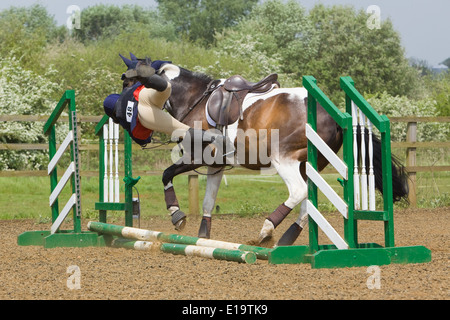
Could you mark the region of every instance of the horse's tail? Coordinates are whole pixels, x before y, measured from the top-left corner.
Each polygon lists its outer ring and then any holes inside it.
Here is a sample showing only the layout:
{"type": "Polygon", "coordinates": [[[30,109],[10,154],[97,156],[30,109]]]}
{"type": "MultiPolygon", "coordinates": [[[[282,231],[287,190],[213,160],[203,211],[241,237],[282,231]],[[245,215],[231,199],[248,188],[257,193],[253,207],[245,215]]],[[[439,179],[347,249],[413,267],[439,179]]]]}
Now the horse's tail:
{"type": "MultiPolygon", "coordinates": [[[[393,155],[391,159],[392,177],[393,201],[396,202],[404,199],[408,202],[408,198],[409,190],[407,181],[408,179],[408,174],[405,167],[401,163],[398,158],[393,155]]],[[[383,195],[383,184],[382,161],[382,144],[380,138],[374,134],[372,134],[373,154],[373,164],[375,180],[375,186],[383,195]]],[[[366,149],[365,162],[367,166],[369,163],[369,133],[366,127],[364,137],[366,149]]],[[[359,147],[361,143],[360,134],[361,130],[359,124],[357,133],[358,141],[359,147]]],[[[360,147],[358,153],[358,159],[360,156],[360,147]]]]}

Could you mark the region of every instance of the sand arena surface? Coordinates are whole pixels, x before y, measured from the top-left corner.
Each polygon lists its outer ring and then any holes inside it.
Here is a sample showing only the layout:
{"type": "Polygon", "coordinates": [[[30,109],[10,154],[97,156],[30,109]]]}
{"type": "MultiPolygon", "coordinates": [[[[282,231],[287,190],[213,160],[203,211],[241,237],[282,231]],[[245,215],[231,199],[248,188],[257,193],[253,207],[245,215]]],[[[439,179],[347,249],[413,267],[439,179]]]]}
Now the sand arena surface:
{"type": "MultiPolygon", "coordinates": [[[[380,289],[369,289],[367,285],[369,274],[366,267],[335,269],[311,269],[310,264],[290,265],[272,265],[260,260],[251,265],[193,257],[179,256],[157,252],[141,252],[123,249],[105,248],[67,248],[45,249],[41,247],[21,247],[17,245],[17,236],[24,231],[50,229],[50,224],[38,224],[30,220],[0,221],[1,252],[0,267],[0,299],[29,299],[33,300],[54,299],[98,300],[102,299],[197,300],[244,300],[359,299],[415,299],[446,300],[450,299],[449,236],[450,208],[425,210],[419,209],[395,210],[395,234],[397,246],[423,245],[432,250],[432,262],[424,264],[396,265],[380,266],[380,289]],[[81,289],[71,291],[66,284],[70,275],[66,270],[73,265],[79,266],[81,289]]],[[[212,228],[212,239],[243,243],[247,243],[257,237],[265,217],[241,218],[231,216],[213,217],[212,228]]],[[[360,226],[360,242],[376,242],[384,245],[383,227],[381,222],[361,221],[360,226]]],[[[157,217],[141,221],[141,228],[174,233],[169,219],[157,217]]],[[[183,234],[196,236],[200,222],[200,217],[190,217],[183,234]]],[[[277,240],[295,219],[292,213],[274,232],[277,240]]],[[[338,232],[342,232],[342,218],[337,214],[330,214],[326,216],[338,232]]],[[[307,243],[307,232],[303,232],[297,241],[298,245],[307,243]]],[[[323,235],[321,243],[330,243],[323,235]]],[[[87,221],[82,222],[86,229],[87,221]]]]}

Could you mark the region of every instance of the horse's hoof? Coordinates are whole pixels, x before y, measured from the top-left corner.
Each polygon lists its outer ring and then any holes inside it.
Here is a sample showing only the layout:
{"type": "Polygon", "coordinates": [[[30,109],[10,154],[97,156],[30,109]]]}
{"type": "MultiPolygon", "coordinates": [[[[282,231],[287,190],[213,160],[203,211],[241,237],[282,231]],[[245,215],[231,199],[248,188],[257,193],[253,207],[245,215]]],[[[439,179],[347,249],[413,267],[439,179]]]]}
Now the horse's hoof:
{"type": "Polygon", "coordinates": [[[275,229],[273,224],[270,220],[266,219],[260,232],[259,239],[258,237],[258,242],[259,244],[263,244],[268,242],[272,239],[272,235],[274,230],[275,229]]]}
{"type": "Polygon", "coordinates": [[[180,210],[178,210],[172,214],[172,222],[175,227],[175,230],[180,231],[182,231],[184,228],[186,224],[186,215],[180,210]]]}
{"type": "Polygon", "coordinates": [[[296,223],[293,223],[289,228],[283,235],[279,240],[276,246],[289,246],[293,244],[296,240],[300,234],[303,229],[296,223]]]}
{"type": "Polygon", "coordinates": [[[198,234],[198,237],[201,238],[210,239],[211,223],[211,217],[203,217],[201,223],[198,234]]]}
{"type": "Polygon", "coordinates": [[[271,236],[262,237],[260,234],[260,236],[257,243],[258,246],[266,247],[270,247],[274,244],[273,237],[271,236]]]}
{"type": "Polygon", "coordinates": [[[186,224],[186,218],[184,218],[182,219],[175,224],[174,223],[175,229],[175,230],[180,231],[181,231],[185,228],[186,224]]]}

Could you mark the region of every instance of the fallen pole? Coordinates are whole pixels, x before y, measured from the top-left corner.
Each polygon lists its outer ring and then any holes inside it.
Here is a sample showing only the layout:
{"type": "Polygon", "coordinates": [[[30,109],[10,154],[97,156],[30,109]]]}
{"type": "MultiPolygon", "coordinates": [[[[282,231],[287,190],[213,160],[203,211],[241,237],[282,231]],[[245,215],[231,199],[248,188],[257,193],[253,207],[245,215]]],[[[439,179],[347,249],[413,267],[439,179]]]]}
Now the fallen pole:
{"type": "Polygon", "coordinates": [[[273,249],[254,246],[221,241],[200,238],[189,236],[170,234],[161,232],[142,229],[114,225],[98,222],[88,222],[88,230],[97,232],[130,239],[155,242],[171,243],[207,247],[233,250],[237,250],[253,252],[258,259],[268,260],[269,252],[273,249]]]}
{"type": "Polygon", "coordinates": [[[212,259],[232,261],[243,263],[252,264],[256,262],[256,255],[252,252],[246,252],[239,250],[232,250],[217,248],[189,245],[169,243],[163,243],[147,241],[135,240],[121,238],[117,238],[112,241],[111,245],[112,247],[138,250],[145,251],[159,250],[163,252],[177,255],[194,256],[212,259]]]}

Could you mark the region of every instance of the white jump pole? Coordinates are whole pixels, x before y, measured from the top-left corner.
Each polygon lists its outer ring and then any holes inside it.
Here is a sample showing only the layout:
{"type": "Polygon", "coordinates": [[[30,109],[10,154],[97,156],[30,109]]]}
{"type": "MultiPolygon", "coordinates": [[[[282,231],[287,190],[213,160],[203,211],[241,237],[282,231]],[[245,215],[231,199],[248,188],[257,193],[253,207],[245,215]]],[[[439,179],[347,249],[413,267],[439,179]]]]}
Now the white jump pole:
{"type": "Polygon", "coordinates": [[[109,123],[104,125],[103,129],[104,149],[104,163],[105,167],[104,180],[104,202],[111,202],[120,203],[120,192],[119,169],[119,133],[120,129],[119,124],[115,124],[110,117],[109,123]],[[108,144],[109,146],[109,153],[108,151],[108,144]],[[110,158],[108,160],[108,153],[110,158]],[[108,165],[109,167],[109,173],[108,170],[108,165]]]}
{"type": "Polygon", "coordinates": [[[358,151],[357,136],[358,114],[358,108],[356,104],[352,101],[352,115],[353,137],[353,145],[354,167],[354,209],[356,210],[360,210],[360,191],[359,181],[358,158],[358,151]]]}
{"type": "Polygon", "coordinates": [[[368,208],[367,180],[366,159],[365,130],[365,118],[366,118],[364,114],[360,109],[359,112],[359,119],[361,131],[361,210],[367,210],[368,208]]]}
{"type": "Polygon", "coordinates": [[[369,119],[367,119],[369,138],[369,210],[373,211],[376,209],[375,196],[375,179],[374,175],[373,158],[373,151],[372,130],[372,124],[369,119]]]}
{"type": "Polygon", "coordinates": [[[109,155],[110,172],[109,177],[109,202],[113,202],[114,200],[114,182],[113,177],[114,179],[113,170],[113,146],[114,130],[114,126],[113,122],[111,118],[109,118],[109,148],[110,146],[109,155]]]}
{"type": "Polygon", "coordinates": [[[108,124],[103,125],[103,130],[104,150],[104,177],[103,190],[104,196],[103,200],[104,202],[108,202],[109,197],[108,192],[108,154],[107,150],[108,146],[107,147],[108,135],[108,124]]]}
{"type": "Polygon", "coordinates": [[[119,124],[114,124],[114,132],[115,152],[115,179],[114,200],[116,203],[120,202],[120,195],[119,191],[120,187],[119,180],[119,152],[118,148],[119,138],[119,124]]]}

